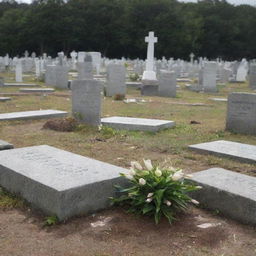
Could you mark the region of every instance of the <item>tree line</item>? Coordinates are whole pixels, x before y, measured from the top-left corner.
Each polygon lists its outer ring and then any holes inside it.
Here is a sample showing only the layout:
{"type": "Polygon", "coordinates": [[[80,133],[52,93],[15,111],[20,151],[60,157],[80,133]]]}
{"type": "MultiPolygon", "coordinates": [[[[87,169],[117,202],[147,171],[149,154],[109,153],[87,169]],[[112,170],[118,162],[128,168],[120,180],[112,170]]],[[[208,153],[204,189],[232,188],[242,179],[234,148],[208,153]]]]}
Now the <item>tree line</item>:
{"type": "Polygon", "coordinates": [[[191,52],[198,56],[203,56],[211,59],[219,57],[228,60],[246,58],[251,59],[256,58],[256,8],[248,5],[233,6],[224,0],[198,0],[198,3],[184,3],[173,0],[51,0],[35,0],[30,4],[18,3],[14,0],[2,0],[0,4],[0,57],[8,53],[12,56],[22,56],[25,51],[34,52],[40,55],[45,52],[54,56],[61,51],[68,53],[73,50],[80,51],[99,51],[105,56],[113,58],[127,57],[132,58],[146,58],[146,45],[144,38],[150,31],[154,31],[158,39],[155,49],[155,54],[159,59],[161,56],[188,59],[191,52]]]}

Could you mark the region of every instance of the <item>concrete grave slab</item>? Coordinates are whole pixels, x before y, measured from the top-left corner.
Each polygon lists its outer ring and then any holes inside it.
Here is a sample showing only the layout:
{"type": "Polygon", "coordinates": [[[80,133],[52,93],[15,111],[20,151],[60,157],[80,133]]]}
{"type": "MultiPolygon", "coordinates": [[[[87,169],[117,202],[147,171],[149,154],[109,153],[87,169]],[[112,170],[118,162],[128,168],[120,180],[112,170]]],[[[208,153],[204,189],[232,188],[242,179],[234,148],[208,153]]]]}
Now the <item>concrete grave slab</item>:
{"type": "Polygon", "coordinates": [[[12,149],[14,146],[11,144],[5,141],[1,140],[0,141],[0,151],[3,150],[12,149]]]}
{"type": "Polygon", "coordinates": [[[64,111],[54,110],[37,110],[35,111],[30,111],[18,112],[4,113],[0,114],[0,121],[23,120],[34,119],[55,118],[60,117],[65,117],[68,113],[64,111]]]}
{"type": "Polygon", "coordinates": [[[0,102],[10,101],[12,99],[9,97],[0,97],[0,102]]]}
{"type": "Polygon", "coordinates": [[[102,118],[101,121],[102,125],[108,126],[114,128],[114,129],[127,130],[132,130],[147,131],[156,132],[163,129],[170,128],[175,126],[175,122],[166,120],[150,119],[141,118],[121,117],[116,116],[112,117],[102,118]]]}
{"type": "Polygon", "coordinates": [[[201,153],[211,154],[219,156],[229,157],[236,160],[243,162],[251,163],[255,163],[256,161],[256,146],[252,145],[235,142],[222,140],[218,140],[220,141],[216,141],[198,144],[188,146],[190,147],[188,148],[198,152],[201,153]]]}
{"type": "Polygon", "coordinates": [[[3,151],[0,152],[0,185],[12,193],[18,194],[33,206],[42,210],[45,214],[52,215],[56,215],[60,220],[64,220],[70,217],[94,212],[101,209],[108,207],[110,203],[109,197],[114,196],[115,192],[114,185],[125,185],[127,181],[122,177],[118,173],[127,173],[128,170],[109,164],[62,150],[45,145],[40,146],[29,147],[3,151]]]}
{"type": "Polygon", "coordinates": [[[210,98],[210,100],[218,102],[226,102],[229,101],[225,98],[210,98]]]}
{"type": "Polygon", "coordinates": [[[4,86],[11,87],[37,87],[40,85],[34,84],[20,83],[4,83],[4,86]]]}
{"type": "Polygon", "coordinates": [[[50,93],[56,91],[52,88],[20,88],[19,90],[20,92],[31,93],[50,93]]]}
{"type": "Polygon", "coordinates": [[[247,224],[256,224],[256,178],[249,176],[230,171],[220,168],[213,168],[207,170],[198,172],[193,174],[193,178],[191,180],[197,184],[203,187],[201,190],[191,193],[192,197],[199,201],[201,205],[202,205],[212,210],[219,210],[223,214],[231,218],[247,224]]]}

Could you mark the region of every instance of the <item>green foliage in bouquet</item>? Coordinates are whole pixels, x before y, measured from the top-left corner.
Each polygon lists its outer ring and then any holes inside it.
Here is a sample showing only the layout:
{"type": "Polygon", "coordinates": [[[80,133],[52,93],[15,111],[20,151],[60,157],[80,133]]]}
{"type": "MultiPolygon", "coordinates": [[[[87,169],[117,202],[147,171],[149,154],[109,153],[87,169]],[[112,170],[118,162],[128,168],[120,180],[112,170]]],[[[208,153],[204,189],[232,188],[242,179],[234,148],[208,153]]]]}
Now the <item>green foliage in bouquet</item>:
{"type": "Polygon", "coordinates": [[[155,223],[158,224],[162,216],[166,217],[171,224],[175,219],[177,212],[183,211],[187,210],[188,203],[200,204],[196,200],[192,199],[187,193],[200,189],[201,187],[191,184],[186,178],[192,177],[188,175],[185,175],[181,169],[167,168],[161,168],[152,165],[151,160],[144,160],[145,169],[137,162],[131,162],[132,167],[129,174],[120,174],[130,180],[131,185],[127,188],[123,188],[119,186],[116,187],[121,194],[120,198],[112,198],[113,203],[121,205],[125,204],[129,205],[129,212],[145,215],[154,216],[155,223]]]}

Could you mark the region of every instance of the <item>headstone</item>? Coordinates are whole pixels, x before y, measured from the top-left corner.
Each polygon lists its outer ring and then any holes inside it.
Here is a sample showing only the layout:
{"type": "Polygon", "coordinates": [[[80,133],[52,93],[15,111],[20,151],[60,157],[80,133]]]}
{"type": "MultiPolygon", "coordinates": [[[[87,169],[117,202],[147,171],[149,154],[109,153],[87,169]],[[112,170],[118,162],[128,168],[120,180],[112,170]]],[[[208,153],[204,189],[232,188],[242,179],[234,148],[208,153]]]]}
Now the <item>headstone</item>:
{"type": "Polygon", "coordinates": [[[54,110],[38,110],[36,111],[28,111],[18,112],[4,113],[0,114],[0,121],[23,120],[36,119],[52,118],[65,117],[67,114],[68,113],[64,111],[54,110]]]}
{"type": "Polygon", "coordinates": [[[175,122],[171,121],[152,119],[139,118],[121,117],[115,116],[113,117],[102,118],[101,121],[102,125],[108,126],[114,128],[114,129],[125,130],[132,130],[147,131],[156,132],[160,130],[170,128],[175,126],[175,122]]]}
{"type": "Polygon", "coordinates": [[[0,102],[5,102],[11,100],[11,98],[9,97],[0,97],[0,102]]]}
{"type": "Polygon", "coordinates": [[[162,70],[160,71],[159,82],[158,91],[158,95],[164,97],[176,97],[176,84],[177,86],[176,79],[176,73],[173,71],[166,71],[162,70]]]}
{"type": "Polygon", "coordinates": [[[256,94],[254,93],[231,93],[228,97],[228,103],[226,123],[226,129],[235,132],[239,133],[256,135],[256,94]]]}
{"type": "Polygon", "coordinates": [[[222,214],[226,216],[239,221],[246,224],[256,225],[256,178],[242,174],[230,171],[220,168],[213,168],[203,171],[193,173],[193,178],[190,180],[198,185],[202,186],[202,189],[194,192],[192,192],[191,196],[198,201],[207,208],[213,210],[218,210],[222,214]]]}
{"type": "Polygon", "coordinates": [[[16,65],[15,74],[15,78],[16,82],[21,82],[23,81],[22,74],[22,64],[21,60],[18,60],[17,64],[16,65]]]}
{"type": "Polygon", "coordinates": [[[102,84],[98,81],[94,80],[76,80],[72,82],[72,111],[74,116],[82,122],[93,125],[100,125],[101,111],[101,93],[103,88],[102,84]]]}
{"type": "Polygon", "coordinates": [[[114,185],[126,185],[127,181],[122,177],[118,173],[128,173],[128,170],[109,164],[52,147],[45,145],[39,146],[29,147],[3,151],[0,152],[0,185],[11,193],[17,194],[26,200],[34,207],[40,209],[49,216],[57,216],[60,221],[65,220],[73,216],[77,216],[95,212],[95,211],[107,208],[110,204],[109,197],[115,196],[115,190],[114,185]]]}
{"type": "Polygon", "coordinates": [[[90,54],[86,54],[83,62],[78,62],[77,64],[78,76],[78,80],[91,79],[93,79],[93,69],[92,58],[90,54]]]}
{"type": "Polygon", "coordinates": [[[245,82],[247,77],[248,69],[248,61],[247,63],[246,59],[243,59],[240,64],[237,70],[236,81],[239,82],[245,82]]]}
{"type": "Polygon", "coordinates": [[[201,153],[211,154],[219,156],[228,157],[242,162],[255,163],[256,161],[256,146],[252,145],[235,142],[222,140],[217,141],[209,142],[199,144],[191,145],[190,144],[189,148],[198,152],[201,153]]]}
{"type": "Polygon", "coordinates": [[[4,86],[4,78],[2,77],[0,77],[0,87],[3,86],[4,86]]]}
{"type": "Polygon", "coordinates": [[[107,67],[107,73],[106,92],[106,96],[110,96],[110,97],[118,94],[123,95],[127,94],[126,93],[125,74],[125,69],[124,65],[120,64],[109,64],[107,67]]]}
{"type": "Polygon", "coordinates": [[[5,141],[1,140],[0,141],[0,151],[4,150],[13,149],[14,146],[11,144],[5,141]]]}
{"type": "Polygon", "coordinates": [[[57,81],[56,72],[56,65],[48,65],[46,66],[45,79],[45,84],[49,86],[56,86],[56,79],[57,81]]]}
{"type": "Polygon", "coordinates": [[[250,64],[249,79],[249,86],[250,88],[255,90],[256,88],[256,64],[255,62],[250,64]]]}
{"type": "Polygon", "coordinates": [[[68,87],[68,68],[67,66],[57,65],[56,67],[55,65],[56,79],[55,87],[61,89],[67,89],[68,87]]]}
{"type": "Polygon", "coordinates": [[[156,75],[156,74],[154,71],[154,44],[157,43],[157,37],[154,36],[154,32],[149,32],[149,34],[146,38],[145,36],[145,42],[148,43],[147,54],[146,66],[146,70],[143,73],[142,81],[143,80],[149,80],[149,81],[153,80],[153,81],[157,80],[156,75]]]}
{"type": "Polygon", "coordinates": [[[203,70],[203,88],[204,92],[217,92],[216,79],[217,66],[215,62],[207,62],[204,67],[203,70]]]}
{"type": "Polygon", "coordinates": [[[90,54],[92,58],[93,66],[96,70],[96,74],[98,75],[100,74],[101,58],[101,53],[99,52],[89,52],[89,54],[90,54]]]}

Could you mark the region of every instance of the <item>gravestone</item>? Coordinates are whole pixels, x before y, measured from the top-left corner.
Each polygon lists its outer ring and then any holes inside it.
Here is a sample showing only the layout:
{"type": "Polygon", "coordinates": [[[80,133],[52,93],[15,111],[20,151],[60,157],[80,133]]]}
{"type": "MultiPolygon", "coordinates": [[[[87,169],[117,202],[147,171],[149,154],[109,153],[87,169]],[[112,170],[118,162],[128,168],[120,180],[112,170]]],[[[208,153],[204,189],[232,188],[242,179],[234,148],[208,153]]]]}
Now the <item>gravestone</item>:
{"type": "Polygon", "coordinates": [[[216,79],[217,66],[215,62],[207,62],[204,67],[203,70],[203,88],[204,92],[208,92],[212,93],[213,92],[217,92],[216,79]]]}
{"type": "Polygon", "coordinates": [[[16,65],[15,72],[15,81],[17,82],[21,82],[23,81],[22,74],[22,64],[21,60],[18,60],[16,65]]]}
{"type": "Polygon", "coordinates": [[[217,141],[209,142],[199,144],[191,145],[190,144],[189,149],[196,151],[200,153],[208,154],[212,154],[218,156],[228,157],[242,162],[255,163],[256,161],[256,146],[252,145],[235,142],[222,140],[217,141]]]}
{"type": "Polygon", "coordinates": [[[236,79],[237,82],[245,82],[247,77],[248,69],[248,61],[247,63],[246,59],[243,59],[239,65],[237,70],[236,79]]]}
{"type": "Polygon", "coordinates": [[[38,110],[36,111],[28,111],[18,112],[4,113],[0,114],[0,121],[23,120],[34,119],[36,119],[53,118],[64,117],[67,115],[67,112],[63,111],[55,110],[38,110]]]}
{"type": "Polygon", "coordinates": [[[3,86],[4,86],[4,78],[2,77],[0,77],[0,87],[3,86]]]}
{"type": "Polygon", "coordinates": [[[197,200],[205,207],[211,210],[217,210],[224,215],[231,218],[239,221],[246,224],[256,225],[256,178],[242,174],[219,168],[213,168],[207,170],[198,172],[193,174],[193,178],[190,180],[198,185],[202,186],[202,189],[191,193],[192,197],[197,200]]]}
{"type": "Polygon", "coordinates": [[[93,69],[92,58],[90,54],[86,54],[83,62],[78,62],[77,64],[78,76],[78,80],[91,79],[93,79],[93,69]]]}
{"type": "Polygon", "coordinates": [[[239,133],[256,135],[256,94],[254,93],[231,93],[228,97],[227,117],[226,120],[226,129],[235,132],[239,133]]]}
{"type": "Polygon", "coordinates": [[[176,73],[173,71],[168,71],[162,70],[160,71],[159,82],[158,91],[158,95],[164,97],[176,97],[176,73]]]}
{"type": "Polygon", "coordinates": [[[103,88],[102,84],[98,81],[94,80],[76,80],[72,82],[72,111],[75,118],[82,122],[93,125],[100,125],[101,109],[101,93],[103,88]]]}
{"type": "Polygon", "coordinates": [[[110,205],[109,197],[115,196],[115,190],[114,185],[125,185],[127,181],[122,177],[118,173],[129,173],[126,169],[85,157],[52,147],[45,145],[39,146],[29,147],[3,151],[0,152],[0,185],[11,193],[18,194],[36,208],[40,209],[49,216],[56,215],[60,221],[75,216],[82,215],[106,208],[110,205]]]}
{"type": "Polygon", "coordinates": [[[0,141],[0,151],[3,150],[13,149],[13,145],[5,141],[1,140],[0,141]]]}
{"type": "Polygon", "coordinates": [[[11,100],[11,98],[9,97],[0,97],[0,102],[3,102],[11,100]]]}
{"type": "Polygon", "coordinates": [[[250,88],[255,90],[256,88],[256,63],[252,63],[250,64],[249,79],[249,86],[250,88]]]}
{"type": "Polygon", "coordinates": [[[121,95],[125,95],[126,93],[125,73],[126,71],[124,65],[116,64],[109,64],[107,67],[107,73],[106,92],[106,96],[110,96],[110,97],[118,94],[121,95]]]}
{"type": "Polygon", "coordinates": [[[57,80],[56,73],[56,65],[48,65],[46,66],[45,79],[45,84],[49,86],[56,86],[56,78],[57,80]]]}
{"type": "Polygon", "coordinates": [[[101,121],[102,125],[108,126],[111,127],[115,129],[124,130],[132,130],[147,131],[156,132],[160,130],[170,128],[175,126],[175,122],[171,121],[154,119],[139,118],[121,117],[116,116],[112,117],[102,118],[101,121]]]}

